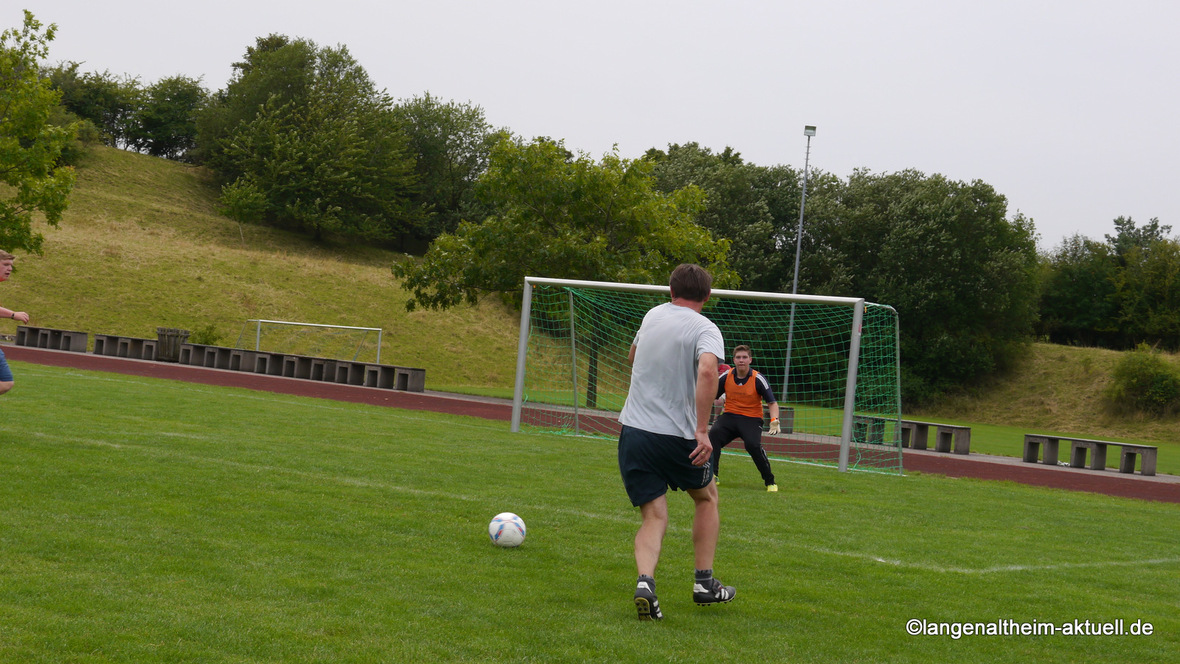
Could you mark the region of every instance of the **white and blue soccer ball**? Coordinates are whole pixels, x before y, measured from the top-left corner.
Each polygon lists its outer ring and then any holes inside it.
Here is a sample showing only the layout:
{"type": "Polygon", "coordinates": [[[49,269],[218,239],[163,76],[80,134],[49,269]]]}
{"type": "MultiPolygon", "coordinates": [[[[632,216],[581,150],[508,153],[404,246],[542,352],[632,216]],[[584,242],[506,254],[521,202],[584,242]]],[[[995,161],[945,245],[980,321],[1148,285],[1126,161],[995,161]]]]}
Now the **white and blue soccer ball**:
{"type": "Polygon", "coordinates": [[[515,514],[510,512],[505,512],[497,515],[490,522],[488,529],[489,536],[496,545],[507,548],[516,547],[524,542],[526,535],[526,526],[523,520],[515,514]]]}

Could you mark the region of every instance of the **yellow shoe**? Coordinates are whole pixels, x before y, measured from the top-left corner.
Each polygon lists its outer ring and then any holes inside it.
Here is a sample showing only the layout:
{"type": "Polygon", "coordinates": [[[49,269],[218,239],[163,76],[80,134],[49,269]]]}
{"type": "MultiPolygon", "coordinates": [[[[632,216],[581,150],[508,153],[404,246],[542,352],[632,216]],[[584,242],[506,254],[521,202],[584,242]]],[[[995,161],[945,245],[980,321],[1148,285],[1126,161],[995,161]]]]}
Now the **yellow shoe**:
{"type": "Polygon", "coordinates": [[[766,486],[767,492],[778,492],[778,489],[777,484],[771,484],[766,486]]]}

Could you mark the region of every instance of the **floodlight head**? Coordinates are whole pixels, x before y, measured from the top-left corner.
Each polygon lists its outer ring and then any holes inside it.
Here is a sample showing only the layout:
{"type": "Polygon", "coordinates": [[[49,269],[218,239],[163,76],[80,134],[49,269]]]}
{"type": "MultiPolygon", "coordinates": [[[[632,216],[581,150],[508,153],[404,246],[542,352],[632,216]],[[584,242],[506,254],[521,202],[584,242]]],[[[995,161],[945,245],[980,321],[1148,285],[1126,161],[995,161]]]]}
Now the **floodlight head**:
{"type": "Polygon", "coordinates": [[[816,126],[805,125],[804,135],[810,137],[816,135],[816,126]]]}

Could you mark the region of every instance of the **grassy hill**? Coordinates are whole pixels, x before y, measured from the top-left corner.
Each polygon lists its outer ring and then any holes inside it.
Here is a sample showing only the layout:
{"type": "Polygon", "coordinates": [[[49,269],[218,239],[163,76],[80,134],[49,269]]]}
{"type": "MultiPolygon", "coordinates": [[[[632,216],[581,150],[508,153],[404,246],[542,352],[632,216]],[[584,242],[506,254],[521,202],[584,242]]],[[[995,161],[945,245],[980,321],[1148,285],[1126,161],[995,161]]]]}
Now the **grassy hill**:
{"type": "MultiPolygon", "coordinates": [[[[81,164],[70,207],[58,229],[41,227],[46,238],[44,256],[19,256],[15,276],[0,289],[0,303],[30,312],[32,325],[152,338],[159,326],[199,330],[211,325],[224,344],[233,345],[248,319],[269,319],[384,328],[382,363],[425,368],[430,389],[456,389],[511,385],[514,373],[518,314],[494,303],[442,312],[405,312],[407,297],[389,271],[397,255],[384,251],[320,245],[298,235],[263,227],[239,224],[217,214],[217,190],[203,169],[100,146],[81,164]]],[[[0,332],[13,333],[16,325],[10,321],[0,332]]]]}
{"type": "MultiPolygon", "coordinates": [[[[513,380],[518,314],[494,302],[442,312],[405,312],[406,296],[388,270],[396,255],[391,252],[316,244],[301,236],[259,226],[239,225],[217,213],[216,189],[203,169],[109,148],[96,148],[78,170],[78,183],[60,229],[45,228],[45,256],[20,256],[14,278],[0,288],[0,303],[31,312],[34,325],[152,338],[158,325],[198,330],[210,325],[226,345],[235,343],[247,319],[273,319],[385,328],[382,362],[426,368],[428,389],[508,395],[513,380]]],[[[1164,421],[1117,417],[1108,413],[1100,400],[1119,354],[1111,351],[1033,344],[1015,371],[932,408],[905,413],[913,417],[1161,443],[1177,442],[1180,419],[1164,421]]],[[[9,320],[0,330],[11,333],[16,326],[9,320]]]]}
{"type": "MultiPolygon", "coordinates": [[[[1084,348],[1038,343],[1032,344],[1016,368],[963,395],[946,399],[937,406],[915,414],[932,417],[1002,425],[1064,433],[1085,434],[1090,437],[1180,443],[1180,417],[1161,419],[1116,415],[1104,404],[1103,393],[1110,384],[1115,366],[1121,356],[1121,352],[1095,348],[1084,348]]],[[[1175,365],[1180,365],[1180,356],[1173,354],[1164,357],[1175,365]]]]}

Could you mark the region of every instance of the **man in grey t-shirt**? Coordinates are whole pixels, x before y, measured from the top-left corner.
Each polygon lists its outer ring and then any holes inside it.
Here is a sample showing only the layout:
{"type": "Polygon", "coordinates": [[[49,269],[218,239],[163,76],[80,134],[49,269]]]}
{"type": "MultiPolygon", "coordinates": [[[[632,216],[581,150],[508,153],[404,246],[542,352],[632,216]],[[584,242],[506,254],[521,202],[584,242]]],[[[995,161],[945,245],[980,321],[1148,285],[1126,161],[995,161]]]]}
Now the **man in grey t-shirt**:
{"type": "Polygon", "coordinates": [[[724,356],[724,344],[719,328],[700,313],[711,292],[712,276],[698,265],[684,264],[674,270],[670,279],[672,301],[653,308],[645,316],[628,354],[632,365],[631,387],[619,418],[621,429],[618,450],[620,472],[631,503],[640,508],[642,523],[635,539],[635,556],[639,575],[634,599],[641,621],[663,618],[655,592],[654,574],[668,523],[667,488],[685,490],[695,502],[693,533],[695,566],[694,601],[701,606],[729,602],[736,592],[711,576],[719,531],[718,497],[710,463],[712,448],[708,435],[708,420],[716,388],[718,360],[724,356]]]}

